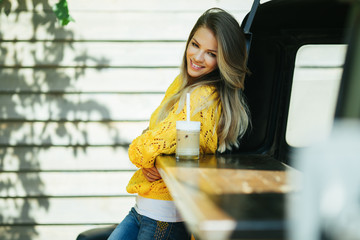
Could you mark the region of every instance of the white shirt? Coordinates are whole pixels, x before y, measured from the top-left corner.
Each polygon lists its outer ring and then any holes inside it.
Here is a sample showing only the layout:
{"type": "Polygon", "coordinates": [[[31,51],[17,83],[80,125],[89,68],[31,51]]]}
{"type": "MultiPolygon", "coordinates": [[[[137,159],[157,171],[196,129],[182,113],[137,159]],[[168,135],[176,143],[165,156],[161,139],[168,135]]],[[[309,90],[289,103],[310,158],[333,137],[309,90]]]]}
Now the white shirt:
{"type": "Polygon", "coordinates": [[[135,207],[134,207],[138,214],[145,216],[158,221],[171,222],[182,222],[183,220],[178,211],[173,201],[161,200],[146,198],[139,196],[136,197],[136,202],[135,207]]]}

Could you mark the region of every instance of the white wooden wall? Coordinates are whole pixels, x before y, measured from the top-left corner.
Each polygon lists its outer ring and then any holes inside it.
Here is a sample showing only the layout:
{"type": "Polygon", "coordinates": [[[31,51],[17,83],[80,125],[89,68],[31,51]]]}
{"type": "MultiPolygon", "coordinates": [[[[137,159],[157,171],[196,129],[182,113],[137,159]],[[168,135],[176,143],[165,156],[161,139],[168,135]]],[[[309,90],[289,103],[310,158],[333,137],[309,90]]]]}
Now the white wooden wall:
{"type": "Polygon", "coordinates": [[[196,20],[202,12],[211,7],[218,6],[230,11],[240,22],[251,7],[252,0],[185,0],[181,1],[155,0],[120,1],[112,0],[69,0],[70,13],[76,21],[65,27],[60,27],[50,9],[56,0],[11,0],[11,11],[7,17],[3,11],[0,16],[0,240],[45,239],[75,239],[78,233],[91,228],[120,222],[134,203],[134,197],[126,193],[125,186],[135,169],[128,160],[127,145],[147,127],[150,114],[160,102],[167,87],[177,74],[188,34],[196,20]]]}

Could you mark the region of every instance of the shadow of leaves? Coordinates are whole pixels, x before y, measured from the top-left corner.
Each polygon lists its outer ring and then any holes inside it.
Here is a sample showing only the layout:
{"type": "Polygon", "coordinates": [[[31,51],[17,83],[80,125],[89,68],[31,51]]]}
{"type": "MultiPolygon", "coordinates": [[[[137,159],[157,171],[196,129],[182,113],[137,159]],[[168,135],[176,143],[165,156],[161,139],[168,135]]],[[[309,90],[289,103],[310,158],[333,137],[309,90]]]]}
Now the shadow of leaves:
{"type": "MultiPolygon", "coordinates": [[[[0,231],[1,239],[23,240],[32,239],[38,235],[36,226],[39,222],[37,211],[51,211],[51,196],[46,192],[45,183],[41,177],[41,165],[39,161],[39,149],[47,149],[53,146],[70,146],[74,144],[86,151],[89,141],[88,132],[81,127],[78,123],[91,121],[91,117],[95,112],[98,117],[99,124],[103,124],[113,138],[113,142],[119,142],[119,136],[118,129],[112,127],[107,122],[111,117],[107,107],[93,100],[87,100],[79,102],[66,98],[64,94],[79,94],[70,92],[77,80],[85,75],[87,63],[91,62],[93,67],[100,69],[110,64],[110,60],[103,56],[91,56],[86,49],[79,52],[73,45],[74,41],[74,32],[59,25],[48,0],[16,1],[0,0],[0,18],[2,11],[8,17],[22,24],[21,17],[28,17],[31,21],[32,35],[23,39],[21,35],[9,35],[0,28],[0,96],[4,100],[0,105],[0,173],[0,231]],[[69,51],[73,52],[74,57],[72,66],[66,66],[66,55],[69,51]],[[82,141],[73,140],[74,132],[81,137],[82,141]],[[47,128],[55,128],[51,135],[47,134],[47,128]],[[27,226],[21,232],[16,226],[27,226]],[[69,76],[68,68],[72,68],[73,74],[69,76]],[[71,120],[66,119],[72,114],[75,117],[71,120]],[[67,137],[67,141],[55,141],[67,137]],[[77,113],[81,113],[82,118],[77,117],[77,113]],[[54,97],[61,100],[54,102],[54,97]]],[[[77,155],[77,147],[72,154],[77,155]]]]}

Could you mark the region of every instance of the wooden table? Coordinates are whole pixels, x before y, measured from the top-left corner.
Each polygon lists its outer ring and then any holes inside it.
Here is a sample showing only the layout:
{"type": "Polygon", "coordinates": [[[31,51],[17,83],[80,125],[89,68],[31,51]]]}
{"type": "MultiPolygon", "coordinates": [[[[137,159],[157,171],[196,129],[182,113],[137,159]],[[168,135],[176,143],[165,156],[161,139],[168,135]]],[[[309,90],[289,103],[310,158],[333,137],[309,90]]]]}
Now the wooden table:
{"type": "Polygon", "coordinates": [[[261,155],[202,155],[199,160],[178,160],[172,155],[168,156],[164,155],[156,158],[156,164],[174,199],[176,205],[183,216],[187,225],[197,238],[204,239],[284,239],[285,229],[285,193],[292,190],[287,180],[288,173],[295,170],[272,158],[261,155]]]}

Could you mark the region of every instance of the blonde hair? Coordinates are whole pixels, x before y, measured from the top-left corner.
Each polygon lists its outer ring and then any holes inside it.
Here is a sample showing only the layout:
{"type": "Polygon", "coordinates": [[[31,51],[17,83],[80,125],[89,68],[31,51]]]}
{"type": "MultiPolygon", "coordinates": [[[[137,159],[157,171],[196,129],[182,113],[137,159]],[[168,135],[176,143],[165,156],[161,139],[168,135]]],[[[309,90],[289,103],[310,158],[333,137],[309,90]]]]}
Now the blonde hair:
{"type": "Polygon", "coordinates": [[[211,8],[202,14],[194,26],[188,38],[184,55],[181,67],[181,72],[182,82],[178,92],[171,97],[160,111],[158,121],[163,120],[173,108],[176,103],[179,102],[178,110],[179,113],[184,106],[184,101],[186,93],[191,92],[196,88],[200,86],[214,86],[215,91],[211,94],[217,93],[217,99],[209,101],[202,109],[198,109],[194,112],[200,111],[216,101],[222,108],[220,119],[217,127],[218,141],[218,151],[222,152],[227,149],[231,150],[232,146],[238,147],[239,143],[238,139],[244,135],[250,123],[250,114],[243,94],[245,77],[248,72],[246,65],[247,60],[246,43],[244,33],[235,18],[225,11],[219,8],[211,8]],[[218,42],[217,63],[218,67],[210,73],[195,79],[188,75],[187,70],[186,52],[189,44],[196,32],[201,26],[212,31],[218,42]]]}

